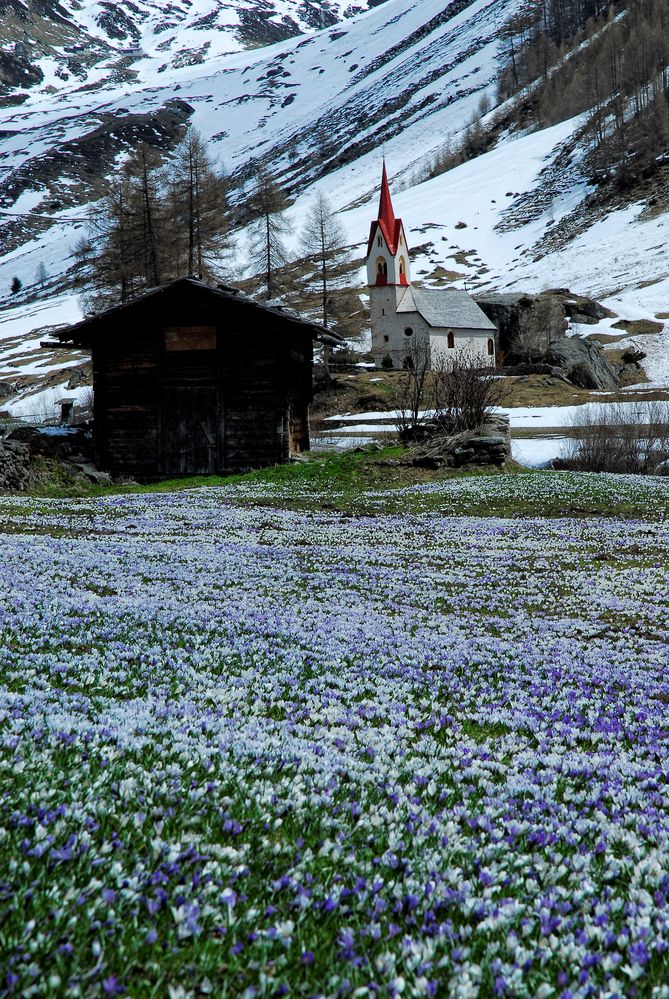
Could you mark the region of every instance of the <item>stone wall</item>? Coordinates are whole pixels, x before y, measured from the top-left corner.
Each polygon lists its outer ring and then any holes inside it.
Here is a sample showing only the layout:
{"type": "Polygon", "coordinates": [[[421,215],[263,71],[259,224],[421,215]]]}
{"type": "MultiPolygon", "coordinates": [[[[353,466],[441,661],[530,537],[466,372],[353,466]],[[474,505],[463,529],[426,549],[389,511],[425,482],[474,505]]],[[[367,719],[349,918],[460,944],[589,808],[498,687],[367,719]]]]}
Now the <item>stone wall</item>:
{"type": "Polygon", "coordinates": [[[422,441],[415,445],[411,460],[413,465],[430,469],[493,466],[501,467],[509,459],[511,452],[509,418],[503,415],[495,415],[487,424],[476,431],[467,432],[448,437],[437,425],[425,424],[421,426],[424,432],[422,441]]]}

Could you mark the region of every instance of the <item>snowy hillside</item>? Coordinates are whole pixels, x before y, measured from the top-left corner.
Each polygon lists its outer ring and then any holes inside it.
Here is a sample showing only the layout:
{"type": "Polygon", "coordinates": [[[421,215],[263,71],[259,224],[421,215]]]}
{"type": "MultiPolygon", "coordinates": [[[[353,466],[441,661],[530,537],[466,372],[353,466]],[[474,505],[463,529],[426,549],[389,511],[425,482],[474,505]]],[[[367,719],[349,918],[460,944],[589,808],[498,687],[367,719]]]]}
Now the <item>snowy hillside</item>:
{"type": "Polygon", "coordinates": [[[327,27],[367,9],[368,0],[244,0],[231,3],[220,0],[172,0],[168,4],[152,0],[12,0],[0,6],[0,95],[4,89],[29,88],[39,91],[85,82],[94,68],[110,81],[140,78],[143,60],[155,60],[159,71],[201,63],[214,56],[284,40],[317,29],[327,27]]]}
{"type": "MultiPolygon", "coordinates": [[[[651,216],[643,204],[607,214],[583,210],[590,189],[581,169],[580,119],[529,135],[502,135],[496,149],[429,181],[419,181],[445,143],[460,136],[477,113],[483,95],[493,98],[500,27],[519,0],[424,0],[409,7],[401,0],[389,1],[340,25],[251,52],[212,56],[203,64],[162,71],[162,54],[150,50],[135,64],[139,77],[133,89],[91,72],[87,88],[64,87],[51,94],[33,92],[23,105],[5,112],[6,125],[0,140],[0,208],[5,212],[0,270],[0,302],[20,308],[22,298],[8,295],[12,276],[21,278],[25,298],[66,292],[72,246],[84,231],[85,205],[95,196],[95,184],[136,141],[151,141],[169,151],[190,121],[200,130],[233,177],[233,198],[242,206],[260,165],[267,166],[294,199],[290,214],[296,237],[314,190],[321,189],[337,207],[351,244],[363,247],[376,206],[382,152],[387,156],[396,211],[403,216],[416,256],[412,264],[413,278],[482,289],[536,290],[559,286],[603,298],[622,320],[656,319],[659,332],[641,341],[652,381],[669,382],[666,316],[669,312],[668,216],[651,216]],[[44,263],[49,276],[45,289],[38,286],[35,272],[44,263]]],[[[239,232],[227,276],[234,281],[244,269],[244,232],[239,232]]],[[[626,344],[626,334],[612,321],[596,331],[626,344]]],[[[73,295],[58,300],[75,315],[79,307],[73,295]]],[[[26,335],[36,324],[25,311],[26,335]]],[[[8,376],[0,353],[0,380],[8,376]]]]}
{"type": "MultiPolygon", "coordinates": [[[[140,141],[149,141],[167,150],[172,147],[190,121],[210,140],[214,151],[231,172],[239,201],[262,163],[295,195],[323,177],[339,173],[336,189],[348,199],[368,195],[375,184],[380,150],[384,146],[395,168],[409,170],[422,158],[425,162],[448,138],[463,129],[473,117],[483,92],[492,92],[499,27],[519,0],[424,0],[408,9],[402,0],[390,1],[336,28],[253,52],[212,58],[203,66],[189,66],[162,74],[159,59],[147,59],[142,69],[142,83],[131,90],[91,73],[86,88],[66,88],[52,94],[33,94],[22,106],[7,110],[1,141],[0,208],[5,210],[4,245],[6,266],[30,282],[39,249],[21,250],[32,236],[39,235],[39,244],[61,246],[72,228],[71,217],[96,194],[96,182],[113,169],[114,160],[140,141]],[[55,224],[45,237],[46,222],[28,213],[47,214],[55,224]]],[[[62,266],[45,250],[50,270],[62,266]]]]}

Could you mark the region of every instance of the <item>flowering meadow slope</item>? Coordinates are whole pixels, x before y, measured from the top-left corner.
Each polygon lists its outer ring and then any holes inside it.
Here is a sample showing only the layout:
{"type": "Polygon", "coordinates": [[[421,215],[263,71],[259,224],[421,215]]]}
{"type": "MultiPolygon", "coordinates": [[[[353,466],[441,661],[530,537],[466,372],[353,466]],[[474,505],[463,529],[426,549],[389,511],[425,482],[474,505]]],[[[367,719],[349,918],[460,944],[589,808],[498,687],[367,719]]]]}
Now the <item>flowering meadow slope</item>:
{"type": "Polygon", "coordinates": [[[658,481],[547,474],[459,480],[402,491],[413,512],[384,512],[382,494],[369,495],[367,513],[316,510],[318,495],[258,486],[71,500],[0,500],[0,740],[0,994],[27,996],[349,996],[669,996],[668,679],[667,486],[658,481]],[[645,519],[500,519],[467,512],[508,492],[535,502],[567,488],[582,513],[596,494],[648,510],[645,519]]]}

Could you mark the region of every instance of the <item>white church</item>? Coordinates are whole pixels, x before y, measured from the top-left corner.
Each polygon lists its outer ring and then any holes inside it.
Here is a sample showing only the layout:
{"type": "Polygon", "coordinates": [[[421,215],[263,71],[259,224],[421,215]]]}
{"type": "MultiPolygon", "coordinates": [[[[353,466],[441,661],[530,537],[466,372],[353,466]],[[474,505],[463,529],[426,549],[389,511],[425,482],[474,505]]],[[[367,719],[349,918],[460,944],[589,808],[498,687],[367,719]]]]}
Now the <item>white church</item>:
{"type": "Polygon", "coordinates": [[[402,220],[395,218],[384,161],[378,218],[371,223],[367,259],[373,356],[378,367],[388,355],[397,369],[411,366],[418,351],[427,350],[433,368],[452,358],[465,355],[487,367],[495,364],[495,326],[467,292],[456,289],[426,289],[414,287],[411,283],[408,246],[402,220]]]}

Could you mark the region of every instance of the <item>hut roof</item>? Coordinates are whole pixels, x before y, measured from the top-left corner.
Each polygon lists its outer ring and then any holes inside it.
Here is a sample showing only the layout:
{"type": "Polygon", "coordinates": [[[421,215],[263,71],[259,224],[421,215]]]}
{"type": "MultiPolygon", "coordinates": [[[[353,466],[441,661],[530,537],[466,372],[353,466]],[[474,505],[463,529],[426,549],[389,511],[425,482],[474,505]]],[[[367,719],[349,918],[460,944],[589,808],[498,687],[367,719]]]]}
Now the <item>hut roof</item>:
{"type": "Polygon", "coordinates": [[[211,286],[196,278],[187,277],[177,279],[149,290],[139,298],[111,308],[71,326],[52,332],[51,336],[65,345],[69,344],[87,346],[93,343],[98,335],[109,327],[109,322],[121,318],[124,323],[132,316],[138,317],[159,307],[221,307],[225,309],[242,310],[249,313],[249,317],[260,319],[272,317],[275,323],[286,329],[298,327],[310,332],[313,338],[332,343],[344,343],[343,339],[319,324],[303,319],[293,312],[279,306],[260,303],[252,299],[239,289],[227,285],[211,286]]]}

